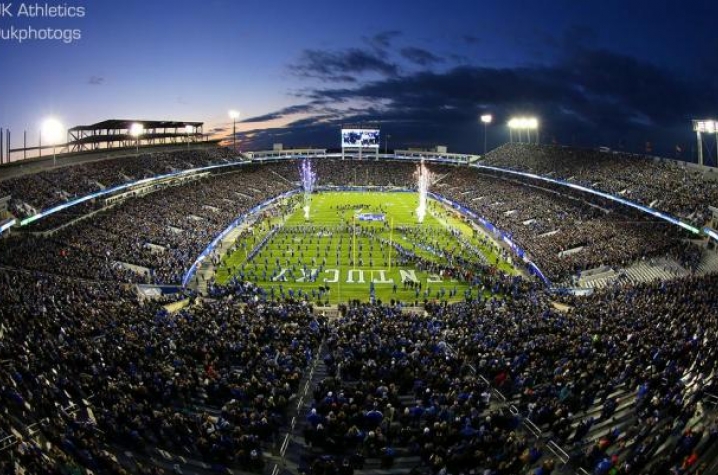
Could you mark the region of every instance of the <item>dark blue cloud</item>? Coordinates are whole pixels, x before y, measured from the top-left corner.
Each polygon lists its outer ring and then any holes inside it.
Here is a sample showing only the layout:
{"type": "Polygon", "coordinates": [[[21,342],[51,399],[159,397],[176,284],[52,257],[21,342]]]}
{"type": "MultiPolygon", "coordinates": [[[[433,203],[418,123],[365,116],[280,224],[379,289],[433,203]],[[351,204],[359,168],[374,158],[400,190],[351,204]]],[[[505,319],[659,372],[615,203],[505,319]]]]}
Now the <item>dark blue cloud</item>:
{"type": "Polygon", "coordinates": [[[424,49],[412,47],[401,48],[400,52],[401,56],[411,62],[420,66],[430,66],[434,64],[444,62],[444,59],[424,49]]]}
{"type": "Polygon", "coordinates": [[[394,39],[402,35],[401,31],[396,30],[389,30],[376,34],[367,40],[370,44],[376,48],[381,50],[389,48],[394,39]]]}
{"type": "Polygon", "coordinates": [[[397,65],[387,61],[378,54],[356,48],[339,51],[326,51],[311,49],[303,52],[298,62],[291,66],[292,72],[304,77],[317,78],[325,81],[340,82],[357,82],[357,76],[369,73],[377,73],[384,76],[395,76],[399,73],[397,65]]]}
{"type": "Polygon", "coordinates": [[[316,111],[315,106],[312,102],[307,104],[300,104],[287,107],[274,112],[258,116],[251,117],[243,120],[240,122],[247,123],[255,123],[268,121],[278,119],[282,117],[299,113],[307,113],[316,111]]]}
{"type": "MultiPolygon", "coordinates": [[[[335,130],[344,122],[380,121],[391,134],[395,144],[409,143],[412,136],[447,143],[456,150],[477,151],[478,115],[490,110],[497,118],[493,130],[494,140],[502,140],[506,131],[502,124],[513,114],[531,114],[540,117],[542,137],[562,143],[592,145],[602,144],[609,145],[623,144],[638,151],[648,139],[658,151],[660,146],[669,151],[686,136],[676,132],[688,128],[690,117],[708,115],[718,96],[715,85],[701,87],[649,62],[605,50],[576,47],[568,50],[554,64],[500,68],[461,65],[445,71],[424,71],[400,75],[395,67],[366,66],[377,60],[364,61],[338,60],[334,53],[328,53],[332,67],[321,70],[329,76],[338,72],[374,70],[386,73],[384,78],[358,83],[351,88],[334,85],[307,90],[300,97],[317,112],[317,119],[305,119],[288,127],[292,134],[284,139],[303,141],[302,136],[311,136],[315,142],[323,134],[330,144],[335,142],[335,130]],[[382,104],[345,113],[325,114],[316,104],[382,104]]],[[[579,42],[590,37],[590,32],[577,29],[564,37],[579,42]]],[[[272,130],[256,132],[255,141],[271,140],[272,130]]],[[[313,58],[325,58],[322,53],[313,58]]]]}

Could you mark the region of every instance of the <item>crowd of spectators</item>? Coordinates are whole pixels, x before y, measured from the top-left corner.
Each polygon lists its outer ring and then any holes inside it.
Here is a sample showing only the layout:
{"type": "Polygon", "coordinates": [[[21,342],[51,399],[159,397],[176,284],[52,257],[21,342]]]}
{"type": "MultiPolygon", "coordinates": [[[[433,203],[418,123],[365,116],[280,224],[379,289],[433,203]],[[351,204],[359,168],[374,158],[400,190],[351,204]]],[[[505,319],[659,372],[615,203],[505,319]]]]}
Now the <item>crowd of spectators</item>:
{"type": "MultiPolygon", "coordinates": [[[[603,265],[626,266],[638,259],[669,253],[687,266],[696,266],[696,249],[680,241],[684,236],[668,225],[648,219],[639,213],[581,193],[558,187],[539,187],[532,183],[510,180],[495,174],[486,174],[471,168],[460,168],[431,164],[429,168],[433,178],[430,189],[463,205],[508,233],[519,246],[524,249],[551,280],[563,281],[582,271],[603,265]]],[[[314,160],[320,185],[346,186],[351,185],[366,185],[415,187],[415,163],[384,161],[314,160]]],[[[297,162],[291,161],[273,165],[276,172],[290,181],[297,180],[297,162]]]]}
{"type": "Polygon", "coordinates": [[[314,474],[351,472],[373,457],[389,470],[398,457],[413,455],[427,473],[461,474],[480,469],[492,475],[553,472],[556,461],[544,444],[520,427],[529,418],[570,452],[573,463],[596,473],[682,474],[706,462],[718,439],[718,420],[701,405],[718,353],[712,342],[718,329],[713,291],[718,283],[716,275],[612,289],[587,297],[563,297],[564,310],[551,305],[552,297],[534,284],[516,279],[506,294],[454,305],[426,305],[424,313],[407,313],[398,306],[359,304],[344,309],[341,318],[331,322],[312,314],[311,306],[302,302],[273,302],[229,294],[216,300],[196,301],[174,315],[116,284],[95,284],[41,274],[1,270],[0,275],[0,399],[0,435],[9,446],[0,452],[2,473],[71,473],[85,467],[99,473],[156,473],[152,456],[156,449],[220,466],[261,471],[266,452],[286,429],[287,409],[308,364],[321,355],[329,374],[313,388],[313,402],[303,425],[306,454],[301,470],[314,474]],[[617,403],[607,397],[619,387],[635,402],[629,422],[586,437],[591,425],[610,420],[617,403]],[[496,388],[517,405],[517,415],[494,403],[496,388]],[[604,406],[596,420],[583,416],[591,407],[604,406]],[[324,338],[325,353],[315,353],[324,338]]]}
{"type": "Polygon", "coordinates": [[[509,234],[514,242],[528,254],[550,280],[560,282],[582,271],[605,265],[621,267],[629,265],[638,259],[667,254],[675,256],[683,263],[695,266],[695,248],[681,240],[685,236],[669,225],[647,219],[637,212],[603,203],[596,205],[583,196],[506,179],[474,170],[456,170],[446,179],[436,185],[434,191],[461,204],[509,234]]]}
{"type": "MultiPolygon", "coordinates": [[[[312,167],[317,176],[317,186],[372,186],[412,188],[416,186],[416,179],[414,175],[416,168],[416,164],[411,162],[399,162],[393,161],[316,159],[312,161],[312,167]]],[[[272,169],[287,180],[299,184],[298,161],[291,160],[273,164],[272,169]]]]}
{"type": "Polygon", "coordinates": [[[228,299],[198,302],[173,314],[151,301],[140,302],[136,294],[116,284],[94,284],[40,274],[2,270],[0,274],[0,401],[0,437],[7,446],[0,453],[0,472],[6,474],[77,473],[83,467],[103,474],[159,473],[151,460],[160,450],[209,463],[220,472],[224,466],[260,471],[264,463],[264,452],[274,447],[280,428],[286,425],[286,410],[297,389],[304,370],[316,351],[324,322],[311,314],[311,307],[301,304],[252,304],[228,299]],[[127,450],[134,454],[131,460],[122,455],[127,450]]]}
{"type": "Polygon", "coordinates": [[[40,211],[73,199],[114,186],[152,176],[188,169],[229,162],[236,159],[236,155],[230,149],[215,147],[208,147],[182,151],[142,153],[138,155],[89,162],[68,166],[62,166],[37,173],[19,176],[0,181],[0,197],[12,196],[11,206],[18,216],[23,218],[40,211]],[[34,210],[24,206],[29,204],[34,210]]]}
{"type": "Polygon", "coordinates": [[[288,183],[275,180],[261,168],[248,166],[234,172],[212,176],[185,185],[174,187],[124,202],[105,212],[97,214],[48,236],[14,236],[0,245],[0,262],[11,266],[97,280],[166,284],[180,283],[185,272],[211,240],[238,217],[254,206],[289,189],[288,183]]]}
{"type": "MultiPolygon", "coordinates": [[[[425,312],[407,312],[398,305],[357,304],[343,310],[342,317],[332,323],[315,315],[307,302],[273,299],[249,281],[211,288],[211,300],[190,299],[188,308],[173,313],[116,282],[178,282],[185,269],[214,236],[250,207],[295,187],[297,162],[247,166],[130,200],[46,237],[19,235],[0,242],[0,263],[23,270],[0,269],[0,439],[9,444],[0,454],[0,471],[10,473],[73,473],[84,467],[99,473],[156,473],[154,449],[224,467],[262,471],[266,452],[286,429],[287,409],[323,339],[328,377],[317,383],[303,428],[307,449],[302,471],[313,474],[350,473],[368,458],[377,458],[388,469],[397,457],[411,453],[431,474],[457,474],[480,470],[492,475],[521,473],[552,474],[556,462],[542,444],[522,430],[521,421],[530,420],[571,453],[573,463],[597,474],[685,474],[705,462],[718,437],[715,415],[704,417],[702,402],[715,369],[718,308],[714,294],[718,276],[706,275],[598,291],[589,297],[556,297],[537,283],[518,278],[486,277],[492,295],[449,306],[425,303],[425,312]],[[611,397],[619,389],[633,402],[630,419],[618,427],[611,418],[621,402],[611,397]],[[517,414],[493,404],[492,389],[498,389],[516,405],[517,414]],[[117,261],[149,268],[147,276],[116,265],[117,261]],[[599,416],[586,415],[600,405],[599,416]],[[603,423],[607,429],[589,437],[603,423]]],[[[507,232],[556,278],[599,263],[622,264],[661,252],[696,260],[676,246],[680,235],[662,225],[584,201],[585,197],[536,188],[466,168],[432,166],[435,191],[465,205],[507,232]],[[558,253],[576,247],[584,248],[562,260],[558,253]]],[[[403,163],[327,161],[317,166],[321,184],[411,185],[415,166],[403,163]]]]}
{"type": "MultiPolygon", "coordinates": [[[[58,273],[100,279],[117,279],[151,283],[178,283],[184,272],[210,241],[236,217],[262,201],[299,186],[298,161],[283,161],[259,165],[245,166],[235,172],[208,178],[131,200],[57,233],[51,238],[22,238],[0,248],[0,262],[35,270],[53,270],[58,273]],[[139,272],[130,271],[119,262],[139,267],[139,272]],[[32,247],[38,249],[34,257],[26,255],[32,247]]],[[[515,243],[526,252],[551,281],[566,281],[582,271],[605,265],[622,267],[639,259],[668,254],[691,266],[696,266],[696,249],[680,241],[684,236],[671,226],[647,219],[640,213],[564,189],[553,189],[508,179],[471,168],[430,165],[433,176],[431,190],[462,204],[510,235],[515,243]]],[[[338,160],[314,160],[320,185],[366,185],[411,187],[415,181],[415,164],[405,162],[338,160]]]]}
{"type": "Polygon", "coordinates": [[[718,206],[718,178],[684,166],[676,162],[617,152],[608,152],[592,149],[581,149],[559,146],[511,143],[498,148],[487,155],[483,164],[525,171],[569,181],[626,198],[688,220],[702,226],[711,215],[708,206],[718,206]]]}
{"type": "Polygon", "coordinates": [[[343,318],[330,327],[325,358],[329,376],[316,387],[312,406],[306,415],[304,472],[313,474],[336,473],[346,464],[359,469],[367,458],[377,458],[388,469],[398,455],[414,455],[434,474],[486,473],[491,475],[525,473],[550,474],[556,461],[543,445],[519,429],[520,422],[528,419],[543,430],[542,440],[552,440],[562,445],[571,456],[570,463],[594,474],[686,474],[710,462],[718,438],[718,418],[703,405],[706,390],[716,388],[712,379],[718,355],[713,340],[718,329],[716,302],[712,295],[718,276],[712,275],[597,292],[591,297],[566,297],[562,310],[553,306],[549,295],[524,285],[508,299],[496,299],[446,306],[427,306],[425,314],[402,313],[396,308],[358,305],[345,311],[343,318]],[[621,401],[610,397],[618,389],[631,404],[630,415],[621,425],[611,419],[621,401]],[[492,404],[492,386],[517,405],[515,414],[492,404]],[[605,429],[588,434],[603,423],[605,429]]]}

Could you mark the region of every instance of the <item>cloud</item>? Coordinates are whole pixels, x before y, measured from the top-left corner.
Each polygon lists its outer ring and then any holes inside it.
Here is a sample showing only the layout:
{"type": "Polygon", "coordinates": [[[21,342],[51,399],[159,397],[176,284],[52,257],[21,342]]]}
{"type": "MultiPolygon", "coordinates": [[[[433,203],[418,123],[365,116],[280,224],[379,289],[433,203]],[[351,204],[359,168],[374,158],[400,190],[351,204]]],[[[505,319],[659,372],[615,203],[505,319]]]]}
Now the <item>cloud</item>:
{"type": "Polygon", "coordinates": [[[470,62],[468,57],[467,56],[454,53],[449,53],[448,58],[452,61],[456,63],[463,64],[467,64],[470,62]]]}
{"type": "Polygon", "coordinates": [[[241,121],[243,123],[256,123],[269,121],[279,119],[289,115],[304,113],[315,112],[317,111],[315,103],[309,103],[307,104],[302,104],[290,106],[271,113],[261,115],[248,118],[241,121]]]}
{"type": "Polygon", "coordinates": [[[94,75],[89,78],[87,83],[90,85],[96,86],[103,85],[105,81],[105,78],[101,76],[96,76],[94,75]]]}
{"type": "Polygon", "coordinates": [[[403,33],[397,30],[389,30],[387,31],[381,32],[373,36],[367,40],[371,45],[378,49],[383,50],[389,48],[393,40],[398,37],[403,33]]]}
{"type": "Polygon", "coordinates": [[[325,81],[348,82],[357,82],[357,75],[368,73],[377,73],[384,76],[394,76],[398,74],[398,69],[396,65],[387,61],[379,56],[370,52],[355,48],[340,51],[304,50],[299,61],[291,68],[294,73],[304,77],[317,78],[325,81]]]}
{"type": "MultiPolygon", "coordinates": [[[[690,138],[689,117],[711,114],[710,106],[718,99],[717,87],[700,87],[666,69],[633,57],[599,49],[575,48],[562,54],[554,63],[504,68],[459,65],[445,71],[423,71],[398,75],[393,68],[381,78],[307,89],[296,97],[304,101],[298,107],[312,116],[278,130],[255,130],[254,142],[271,144],[271,134],[282,131],[285,143],[306,143],[308,136],[314,144],[323,136],[330,145],[335,140],[336,130],[343,122],[380,122],[385,124],[395,142],[409,143],[419,137],[424,141],[447,144],[457,151],[477,151],[478,115],[489,110],[498,120],[491,133],[495,140],[503,139],[507,131],[499,125],[513,114],[536,114],[541,120],[541,135],[549,140],[554,137],[561,143],[595,145],[633,144],[637,151],[648,138],[658,151],[662,145],[668,150],[690,138]],[[332,114],[327,109],[341,104],[346,105],[361,104],[370,105],[332,114]]],[[[350,71],[376,70],[331,55],[331,66],[322,71],[329,75],[350,71]]],[[[567,36],[586,38],[587,32],[576,31],[567,36]]],[[[273,114],[286,114],[286,109],[273,114]]]]}
{"type": "Polygon", "coordinates": [[[400,54],[407,60],[420,66],[429,66],[433,64],[442,62],[445,60],[428,51],[417,47],[408,47],[401,49],[400,54]]]}

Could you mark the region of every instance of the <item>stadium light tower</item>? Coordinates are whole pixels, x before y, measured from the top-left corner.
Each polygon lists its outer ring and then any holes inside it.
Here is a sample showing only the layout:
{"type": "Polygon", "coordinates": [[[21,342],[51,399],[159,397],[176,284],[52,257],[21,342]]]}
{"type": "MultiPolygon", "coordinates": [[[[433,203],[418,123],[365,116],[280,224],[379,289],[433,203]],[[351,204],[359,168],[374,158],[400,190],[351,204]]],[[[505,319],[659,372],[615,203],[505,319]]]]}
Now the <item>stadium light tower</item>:
{"type": "Polygon", "coordinates": [[[536,130],[536,140],[538,144],[538,129],[539,123],[537,118],[533,117],[518,117],[516,118],[511,118],[507,124],[510,130],[510,134],[513,130],[517,130],[520,143],[521,141],[521,131],[526,129],[527,135],[527,143],[530,143],[530,130],[536,130]]]}
{"type": "Polygon", "coordinates": [[[191,125],[187,124],[185,127],[186,138],[187,146],[188,151],[189,149],[190,141],[189,137],[190,135],[195,133],[195,127],[191,125]]]}
{"type": "Polygon", "coordinates": [[[49,143],[53,145],[53,167],[57,166],[56,165],[56,146],[58,142],[62,139],[63,129],[63,125],[58,119],[54,118],[48,118],[43,121],[41,129],[41,134],[45,136],[49,143]]]}
{"type": "Polygon", "coordinates": [[[540,143],[539,142],[539,123],[537,118],[533,117],[527,119],[527,132],[529,135],[529,140],[530,138],[530,130],[535,130],[536,132],[536,144],[540,143]]]}
{"type": "Polygon", "coordinates": [[[493,118],[491,114],[483,114],[485,115],[481,115],[480,119],[484,126],[484,157],[485,157],[487,150],[487,126],[492,122],[493,118]]]}
{"type": "Polygon", "coordinates": [[[229,113],[229,117],[232,119],[233,123],[233,147],[236,154],[236,122],[237,120],[240,116],[240,112],[236,110],[230,110],[229,113]]]}
{"type": "Polygon", "coordinates": [[[693,129],[697,135],[698,165],[704,165],[703,156],[703,141],[702,134],[707,133],[716,135],[716,145],[718,149],[718,122],[711,120],[693,120],[693,129]]]}
{"type": "Polygon", "coordinates": [[[136,146],[136,154],[139,154],[139,143],[140,137],[145,131],[143,124],[139,123],[133,123],[130,127],[130,135],[135,138],[136,146]]]}

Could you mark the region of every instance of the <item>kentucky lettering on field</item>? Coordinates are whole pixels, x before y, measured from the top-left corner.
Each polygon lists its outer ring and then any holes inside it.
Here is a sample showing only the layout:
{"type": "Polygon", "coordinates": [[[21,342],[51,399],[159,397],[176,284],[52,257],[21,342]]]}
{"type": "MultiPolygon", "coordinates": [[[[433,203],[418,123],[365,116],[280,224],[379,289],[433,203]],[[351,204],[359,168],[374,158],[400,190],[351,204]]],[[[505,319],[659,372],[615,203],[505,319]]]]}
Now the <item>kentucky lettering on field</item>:
{"type": "MultiPolygon", "coordinates": [[[[390,271],[386,269],[374,269],[370,270],[358,269],[347,269],[343,271],[339,269],[326,269],[322,272],[325,276],[321,280],[324,283],[338,283],[341,277],[342,283],[351,284],[365,284],[369,282],[376,284],[386,284],[390,285],[395,283],[395,278],[386,275],[390,271]]],[[[419,283],[420,281],[415,269],[400,269],[390,272],[399,273],[399,282],[402,283],[408,282],[419,283]]],[[[301,274],[292,280],[297,283],[302,283],[307,282],[308,278],[319,280],[320,278],[320,269],[309,269],[309,272],[300,269],[301,274]]],[[[288,282],[293,274],[288,268],[282,268],[278,274],[271,280],[275,282],[288,282]]],[[[444,279],[440,274],[426,274],[425,283],[457,282],[455,279],[444,279]]]]}

